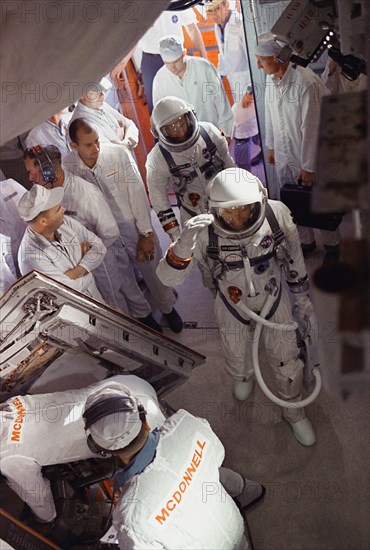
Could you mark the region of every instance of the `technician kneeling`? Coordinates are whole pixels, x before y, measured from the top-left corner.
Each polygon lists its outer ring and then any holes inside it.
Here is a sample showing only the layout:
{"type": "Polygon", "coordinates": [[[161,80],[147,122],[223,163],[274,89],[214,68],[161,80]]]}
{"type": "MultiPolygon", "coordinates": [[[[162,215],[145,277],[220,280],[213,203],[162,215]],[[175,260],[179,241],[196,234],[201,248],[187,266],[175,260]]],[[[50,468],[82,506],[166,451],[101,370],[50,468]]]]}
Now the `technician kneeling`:
{"type": "Polygon", "coordinates": [[[219,468],[224,458],[224,448],[205,420],[193,416],[183,410],[179,410],[160,427],[152,431],[147,422],[144,408],[132,393],[113,390],[101,390],[87,398],[84,415],[85,428],[90,446],[95,445],[100,451],[115,454],[124,466],[115,473],[114,487],[121,490],[121,495],[113,513],[113,524],[117,531],[120,549],[134,548],[199,549],[248,549],[248,544],[244,535],[243,519],[231,495],[243,510],[263,497],[264,489],[260,484],[243,479],[242,475],[225,468],[219,468]]]}

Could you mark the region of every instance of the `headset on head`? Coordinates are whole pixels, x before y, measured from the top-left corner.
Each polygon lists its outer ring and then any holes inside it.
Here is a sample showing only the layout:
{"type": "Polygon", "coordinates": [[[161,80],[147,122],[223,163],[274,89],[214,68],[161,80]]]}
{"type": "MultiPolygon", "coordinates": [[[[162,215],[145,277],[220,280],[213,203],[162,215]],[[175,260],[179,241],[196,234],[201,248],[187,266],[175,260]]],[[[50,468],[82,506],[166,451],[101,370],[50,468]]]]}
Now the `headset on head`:
{"type": "MultiPolygon", "coordinates": [[[[83,417],[85,424],[85,431],[86,431],[99,420],[110,415],[121,412],[132,412],[132,405],[128,406],[127,397],[123,396],[115,396],[93,405],[83,413],[83,417]]],[[[106,458],[107,454],[111,454],[109,450],[103,448],[96,443],[90,433],[87,437],[87,443],[89,448],[92,452],[106,458]]],[[[139,403],[138,406],[139,418],[143,424],[146,420],[146,412],[144,406],[139,403]]]]}
{"type": "Polygon", "coordinates": [[[46,183],[52,184],[57,180],[56,172],[55,168],[48,154],[45,150],[40,144],[31,148],[32,152],[35,156],[41,172],[43,178],[46,183]]]}

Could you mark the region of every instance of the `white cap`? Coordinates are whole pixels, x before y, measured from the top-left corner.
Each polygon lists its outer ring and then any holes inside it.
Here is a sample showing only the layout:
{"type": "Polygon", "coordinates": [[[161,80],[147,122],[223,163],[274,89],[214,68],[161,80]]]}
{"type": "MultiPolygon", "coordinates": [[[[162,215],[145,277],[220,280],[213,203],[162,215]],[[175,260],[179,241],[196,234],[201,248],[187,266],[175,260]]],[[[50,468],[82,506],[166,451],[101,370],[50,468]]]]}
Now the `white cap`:
{"type": "Polygon", "coordinates": [[[98,389],[87,398],[84,411],[85,424],[95,443],[104,449],[109,450],[116,450],[124,448],[132,442],[140,432],[142,425],[138,409],[139,405],[138,399],[133,395],[128,387],[117,382],[111,382],[98,389]],[[117,397],[124,398],[124,411],[118,409],[121,404],[117,404],[117,410],[114,406],[112,413],[104,416],[91,424],[87,423],[88,416],[91,411],[92,407],[117,397]]]}
{"type": "Polygon", "coordinates": [[[270,32],[266,32],[261,34],[257,38],[257,44],[254,51],[255,55],[258,55],[263,57],[267,57],[274,56],[282,49],[283,45],[279,44],[275,39],[274,35],[270,32]]]}
{"type": "Polygon", "coordinates": [[[163,62],[168,63],[178,60],[182,56],[184,48],[182,43],[178,37],[169,35],[171,36],[165,36],[160,39],[159,44],[159,52],[162,58],[163,62]]]}
{"type": "Polygon", "coordinates": [[[109,79],[105,77],[103,77],[100,82],[91,82],[87,83],[84,89],[86,92],[90,91],[99,92],[103,91],[104,92],[108,91],[113,86],[109,79]]]}
{"type": "Polygon", "coordinates": [[[18,210],[21,217],[26,221],[31,221],[40,213],[48,210],[61,203],[64,193],[63,187],[58,187],[51,189],[47,189],[46,187],[36,184],[35,183],[30,190],[23,194],[18,204],[18,210]]]}

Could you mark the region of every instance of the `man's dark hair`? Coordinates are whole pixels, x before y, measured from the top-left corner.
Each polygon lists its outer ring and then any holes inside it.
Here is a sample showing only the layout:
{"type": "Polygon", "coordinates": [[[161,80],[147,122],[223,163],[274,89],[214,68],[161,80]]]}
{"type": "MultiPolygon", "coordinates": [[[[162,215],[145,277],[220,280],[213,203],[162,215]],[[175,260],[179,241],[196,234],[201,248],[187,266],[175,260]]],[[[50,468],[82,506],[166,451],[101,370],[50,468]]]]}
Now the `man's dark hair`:
{"type": "MultiPolygon", "coordinates": [[[[61,166],[61,155],[60,151],[58,147],[54,145],[48,145],[42,147],[45,152],[54,166],[59,167],[61,166]]],[[[24,150],[23,158],[24,160],[29,159],[33,160],[36,166],[38,155],[34,152],[33,148],[28,148],[24,150]]]]}
{"type": "Polygon", "coordinates": [[[95,130],[95,127],[90,124],[86,119],[82,118],[77,118],[71,121],[69,128],[69,135],[71,142],[72,142],[78,145],[78,139],[77,135],[80,130],[88,134],[95,130]]]}

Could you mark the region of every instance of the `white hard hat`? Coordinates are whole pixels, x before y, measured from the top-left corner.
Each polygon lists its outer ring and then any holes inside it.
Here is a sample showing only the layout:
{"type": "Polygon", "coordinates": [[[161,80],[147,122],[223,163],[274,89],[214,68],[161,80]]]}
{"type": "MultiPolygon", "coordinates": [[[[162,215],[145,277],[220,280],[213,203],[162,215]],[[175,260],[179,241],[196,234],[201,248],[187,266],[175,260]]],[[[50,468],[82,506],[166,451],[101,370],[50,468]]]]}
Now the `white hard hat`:
{"type": "Polygon", "coordinates": [[[214,225],[216,233],[222,237],[242,239],[255,233],[261,226],[265,218],[265,205],[267,201],[267,191],[263,186],[259,179],[251,173],[241,168],[233,167],[221,171],[208,185],[206,191],[206,196],[207,210],[214,215],[214,225]],[[252,205],[250,216],[241,229],[233,229],[224,219],[222,213],[223,209],[229,209],[248,206],[246,205],[252,205]]]}
{"type": "Polygon", "coordinates": [[[188,149],[194,145],[198,139],[200,132],[198,123],[193,106],[184,100],[174,96],[167,96],[156,103],[151,116],[151,131],[154,136],[162,144],[164,148],[172,152],[180,152],[188,149]],[[170,124],[175,124],[180,117],[186,117],[188,129],[187,135],[179,141],[173,138],[166,133],[166,126],[170,124]]]}
{"type": "Polygon", "coordinates": [[[87,398],[83,415],[85,423],[85,430],[97,445],[102,449],[111,451],[122,449],[131,443],[138,435],[142,427],[142,414],[145,414],[144,408],[140,404],[138,400],[125,385],[117,382],[111,382],[97,390],[87,398]]]}

